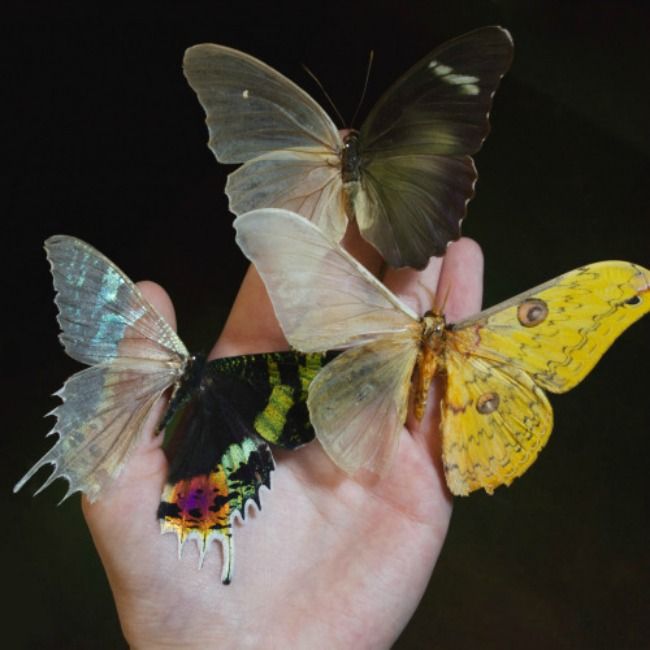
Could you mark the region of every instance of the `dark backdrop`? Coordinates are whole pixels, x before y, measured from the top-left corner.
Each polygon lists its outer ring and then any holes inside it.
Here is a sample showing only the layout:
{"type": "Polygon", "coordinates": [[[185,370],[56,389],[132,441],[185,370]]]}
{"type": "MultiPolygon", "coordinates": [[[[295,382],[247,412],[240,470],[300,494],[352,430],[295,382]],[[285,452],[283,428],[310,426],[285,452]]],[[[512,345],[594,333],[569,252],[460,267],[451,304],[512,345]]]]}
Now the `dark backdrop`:
{"type": "MultiPolygon", "coordinates": [[[[53,422],[42,418],[57,402],[49,396],[76,367],[58,347],[50,278],[41,245],[53,233],[70,233],[92,242],[135,279],[153,278],[168,289],[176,305],[181,335],[190,349],[209,349],[228,311],[246,266],[235,242],[223,190],[227,169],[217,164],[207,148],[202,111],[180,72],[184,48],[202,41],[220,42],[250,52],[290,76],[321,101],[321,95],[299,65],[304,62],[318,75],[346,117],[355,110],[370,48],[377,54],[366,105],[371,105],[395,77],[443,40],[484,24],[502,24],[512,31],[516,45],[515,61],[496,98],[490,138],[477,158],[480,179],[464,230],[482,244],[486,257],[486,306],[581,264],[602,259],[628,259],[650,266],[648,177],[650,152],[648,73],[650,12],[641,2],[361,1],[340,9],[330,2],[293,3],[209,2],[137,2],[119,9],[111,3],[15,3],[2,9],[5,52],[0,61],[3,89],[3,236],[2,439],[0,499],[5,515],[2,538],[5,594],[3,637],[8,647],[114,648],[124,646],[108,586],[79,511],[78,494],[57,509],[62,484],[32,499],[33,485],[14,497],[10,487],[51,443],[42,438],[53,422]]],[[[398,642],[396,648],[637,648],[650,646],[648,475],[650,417],[647,374],[650,322],[646,319],[626,333],[583,384],[566,396],[553,397],[557,423],[549,444],[531,470],[510,488],[457,501],[447,542],[421,606],[398,642]]]]}

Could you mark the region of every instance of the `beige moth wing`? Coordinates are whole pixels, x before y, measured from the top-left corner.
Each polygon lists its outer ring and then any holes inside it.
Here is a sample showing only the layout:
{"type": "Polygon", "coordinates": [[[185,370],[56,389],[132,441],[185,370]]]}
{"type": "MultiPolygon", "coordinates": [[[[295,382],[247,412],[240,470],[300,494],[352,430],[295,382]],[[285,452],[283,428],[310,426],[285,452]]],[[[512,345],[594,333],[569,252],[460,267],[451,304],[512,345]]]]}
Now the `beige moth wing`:
{"type": "Polygon", "coordinates": [[[246,256],[254,263],[267,289],[277,317],[289,343],[302,352],[350,348],[320,371],[312,383],[308,400],[310,415],[317,436],[326,451],[338,466],[351,474],[362,467],[384,474],[393,457],[406,414],[411,377],[418,353],[421,329],[419,318],[339,245],[331,241],[315,226],[298,215],[283,210],[267,209],[254,211],[240,216],[234,222],[237,242],[246,256]]]}

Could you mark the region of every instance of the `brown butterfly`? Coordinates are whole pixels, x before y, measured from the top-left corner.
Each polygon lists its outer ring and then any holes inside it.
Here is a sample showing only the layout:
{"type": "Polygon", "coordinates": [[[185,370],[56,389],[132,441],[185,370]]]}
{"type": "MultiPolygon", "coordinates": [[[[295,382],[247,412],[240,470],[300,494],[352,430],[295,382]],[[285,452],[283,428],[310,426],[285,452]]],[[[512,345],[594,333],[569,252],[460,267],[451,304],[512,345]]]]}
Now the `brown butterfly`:
{"type": "Polygon", "coordinates": [[[275,70],[248,54],[217,44],[200,44],[187,49],[184,60],[184,73],[206,112],[210,147],[220,162],[244,164],[229,176],[226,188],[231,210],[238,215],[256,208],[273,207],[290,209],[311,220],[331,238],[340,242],[349,219],[356,219],[363,237],[370,242],[390,265],[423,268],[432,255],[442,255],[449,241],[458,238],[468,201],[472,198],[477,175],[471,155],[479,150],[489,130],[488,116],[493,96],[512,59],[513,45],[509,32],[499,27],[484,27],[448,41],[431,52],[396,81],[374,107],[361,127],[342,137],[329,116],[308,94],[275,70]]]}

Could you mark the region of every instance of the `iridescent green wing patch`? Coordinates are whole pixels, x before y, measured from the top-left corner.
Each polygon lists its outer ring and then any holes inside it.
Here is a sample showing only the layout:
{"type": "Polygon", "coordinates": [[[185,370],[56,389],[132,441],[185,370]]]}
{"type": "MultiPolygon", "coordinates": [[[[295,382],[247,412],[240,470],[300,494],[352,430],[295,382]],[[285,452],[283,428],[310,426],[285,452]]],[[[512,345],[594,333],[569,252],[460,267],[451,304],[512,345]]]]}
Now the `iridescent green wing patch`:
{"type": "Polygon", "coordinates": [[[179,554],[186,539],[195,539],[199,546],[202,562],[213,538],[221,541],[223,552],[222,582],[230,583],[233,569],[233,551],[232,524],[235,514],[244,520],[248,503],[252,502],[260,509],[259,491],[263,484],[270,489],[270,475],[275,466],[267,441],[286,448],[295,448],[312,440],[314,436],[306,407],[307,389],[315,375],[336,353],[301,354],[296,352],[282,352],[215,359],[203,366],[199,363],[189,371],[169,410],[180,408],[178,413],[164,416],[172,431],[167,448],[170,458],[170,471],[158,512],[162,532],[176,532],[179,542],[179,554]]]}
{"type": "Polygon", "coordinates": [[[231,369],[251,386],[268,386],[270,390],[265,407],[256,414],[253,424],[255,431],[267,441],[284,448],[292,449],[300,446],[312,440],[314,436],[306,404],[309,385],[322,367],[336,356],[337,352],[303,354],[294,351],[259,355],[255,362],[231,369]]]}

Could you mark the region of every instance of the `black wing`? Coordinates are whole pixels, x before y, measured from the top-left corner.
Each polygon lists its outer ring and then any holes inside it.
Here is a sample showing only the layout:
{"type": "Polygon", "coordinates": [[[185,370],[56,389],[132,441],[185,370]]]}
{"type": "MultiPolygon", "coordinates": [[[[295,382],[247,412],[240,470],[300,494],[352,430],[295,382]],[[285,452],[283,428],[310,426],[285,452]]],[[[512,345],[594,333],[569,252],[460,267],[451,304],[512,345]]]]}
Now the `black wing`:
{"type": "Polygon", "coordinates": [[[307,390],[314,376],[336,353],[301,354],[295,351],[223,358],[195,366],[170,406],[170,410],[179,409],[163,420],[173,432],[167,447],[171,459],[168,481],[163,492],[158,514],[163,532],[176,532],[181,546],[189,538],[196,538],[203,558],[213,538],[222,542],[224,559],[222,577],[224,583],[230,582],[233,566],[232,519],[237,514],[244,519],[247,502],[252,501],[260,509],[259,492],[262,485],[270,486],[270,475],[274,468],[273,457],[267,441],[286,448],[295,448],[312,440],[314,436],[306,406],[307,390]]]}
{"type": "Polygon", "coordinates": [[[451,40],[435,49],[393,84],[376,105],[363,125],[359,134],[361,189],[354,202],[355,213],[363,236],[371,242],[391,265],[423,268],[431,255],[443,255],[448,242],[458,238],[467,203],[472,198],[477,175],[470,155],[478,151],[489,131],[489,113],[493,96],[501,79],[511,64],[513,49],[512,39],[506,29],[487,26],[451,40]]]}

